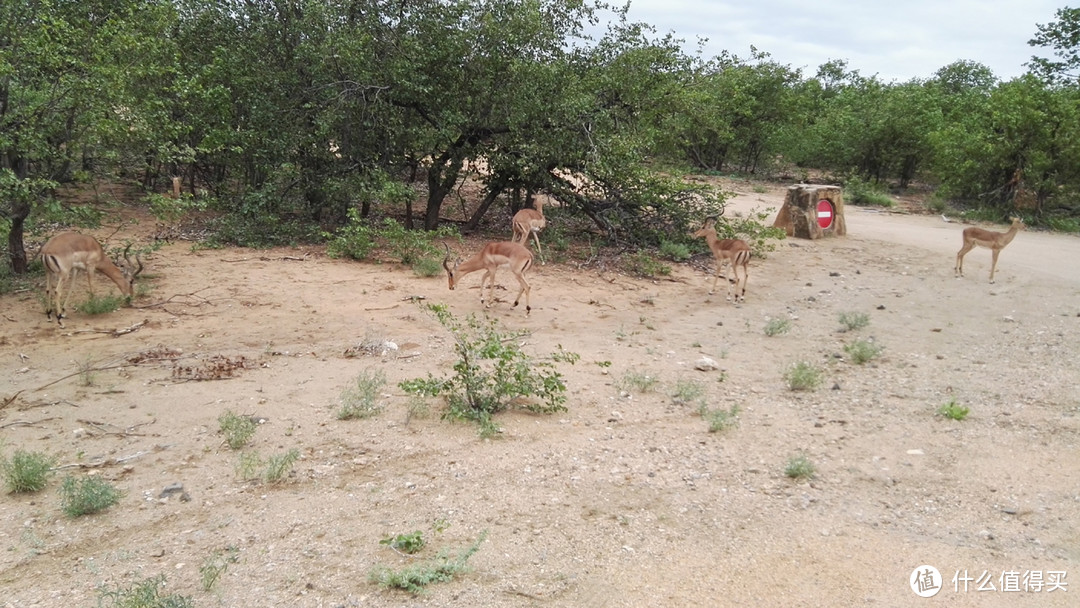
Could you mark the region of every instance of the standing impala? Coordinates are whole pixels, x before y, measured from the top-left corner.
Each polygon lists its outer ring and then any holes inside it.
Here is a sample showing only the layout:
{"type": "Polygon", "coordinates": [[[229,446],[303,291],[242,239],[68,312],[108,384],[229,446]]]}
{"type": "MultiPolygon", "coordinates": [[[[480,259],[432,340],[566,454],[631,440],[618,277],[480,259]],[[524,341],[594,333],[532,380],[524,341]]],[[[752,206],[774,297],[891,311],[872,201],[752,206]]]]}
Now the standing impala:
{"type": "Polygon", "coordinates": [[[526,299],[526,316],[530,316],[531,308],[529,298],[530,286],[524,276],[525,271],[532,265],[533,257],[530,251],[523,245],[513,242],[493,242],[485,245],[481,251],[464,262],[459,261],[452,269],[449,265],[450,252],[448,246],[443,265],[448,274],[449,289],[454,290],[459,281],[467,274],[481,270],[485,271],[480,288],[480,302],[489,308],[494,299],[494,283],[495,273],[499,266],[508,265],[521,287],[513,305],[517,306],[523,292],[526,299]],[[484,296],[484,283],[489,281],[491,293],[489,301],[485,305],[484,296]]]}
{"type": "Polygon", "coordinates": [[[516,213],[512,219],[513,242],[520,242],[524,246],[527,242],[531,233],[537,247],[542,263],[544,263],[542,251],[538,237],[539,231],[546,227],[546,219],[543,214],[543,201],[540,197],[534,200],[535,209],[523,208],[516,213]]]}
{"type": "Polygon", "coordinates": [[[731,296],[732,283],[735,287],[735,302],[745,301],[746,284],[748,280],[748,263],[751,257],[751,250],[745,241],[738,239],[718,239],[714,226],[716,216],[709,216],[705,221],[702,228],[690,235],[695,238],[704,237],[715,258],[715,273],[713,285],[709,293],[711,296],[715,291],[717,282],[721,276],[721,271],[726,263],[731,262],[734,279],[728,279],[728,297],[731,296]],[[740,293],[739,286],[740,279],[738,269],[739,265],[743,268],[742,288],[740,293]]]}
{"type": "Polygon", "coordinates": [[[965,228],[962,234],[963,240],[963,245],[957,255],[955,274],[958,278],[963,276],[962,266],[964,256],[977,245],[992,249],[992,265],[990,273],[990,284],[994,283],[994,276],[1000,251],[1012,241],[1019,230],[1025,226],[1020,217],[1012,217],[1010,229],[1004,233],[997,232],[975,227],[965,228]]]}
{"type": "Polygon", "coordinates": [[[124,251],[124,257],[128,264],[128,269],[122,270],[107,257],[103,248],[97,240],[90,236],[72,232],[67,232],[56,235],[46,242],[40,252],[46,271],[46,281],[47,315],[50,319],[55,311],[58,324],[62,327],[67,301],[70,297],[71,287],[79,270],[86,271],[90,295],[93,296],[93,280],[95,271],[100,271],[112,280],[128,298],[132,297],[134,281],[143,268],[138,255],[135,256],[139,268],[135,269],[127,255],[131,245],[124,251]]]}

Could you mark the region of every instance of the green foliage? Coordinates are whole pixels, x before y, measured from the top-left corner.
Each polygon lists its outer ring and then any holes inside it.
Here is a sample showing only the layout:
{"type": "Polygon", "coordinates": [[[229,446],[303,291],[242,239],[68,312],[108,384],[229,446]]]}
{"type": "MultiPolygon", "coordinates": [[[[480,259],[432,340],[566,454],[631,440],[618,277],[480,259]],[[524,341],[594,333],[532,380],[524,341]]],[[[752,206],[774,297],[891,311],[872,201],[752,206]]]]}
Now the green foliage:
{"type": "Polygon", "coordinates": [[[113,295],[97,295],[88,298],[79,308],[81,312],[87,315],[99,315],[113,312],[119,309],[126,300],[125,297],[113,295]]]}
{"type": "Polygon", "coordinates": [[[706,395],[706,391],[705,387],[702,383],[691,380],[680,379],[676,383],[671,392],[672,401],[679,405],[687,405],[703,402],[706,395]]]}
{"type": "Polygon", "coordinates": [[[40,491],[45,487],[49,479],[55,472],[53,468],[56,464],[56,458],[40,452],[33,452],[22,450],[16,450],[11,458],[4,457],[0,459],[0,473],[4,477],[9,493],[26,493],[40,491]]]}
{"type": "Polygon", "coordinates": [[[443,271],[442,260],[437,258],[425,257],[418,260],[412,264],[412,270],[417,276],[424,277],[432,277],[440,275],[443,271]]]}
{"type": "Polygon", "coordinates": [[[957,403],[953,397],[949,401],[943,404],[938,408],[937,413],[939,415],[952,420],[961,421],[965,419],[970,412],[970,409],[957,403]]]}
{"type": "Polygon", "coordinates": [[[415,554],[425,547],[427,543],[424,539],[421,531],[418,530],[408,534],[400,534],[390,537],[385,538],[379,542],[382,544],[387,545],[396,550],[408,554],[415,554]]]}
{"type": "Polygon", "coordinates": [[[796,391],[804,391],[813,390],[819,387],[823,381],[823,371],[818,367],[810,363],[803,361],[795,363],[788,367],[783,376],[786,383],[791,390],[796,391]]]}
{"type": "Polygon", "coordinates": [[[622,378],[616,382],[616,388],[628,392],[634,392],[645,393],[653,391],[659,382],[659,379],[655,376],[633,370],[629,370],[623,374],[622,378]]]}
{"type": "Polygon", "coordinates": [[[230,410],[226,410],[218,418],[220,432],[225,436],[226,442],[230,448],[235,450],[244,447],[254,435],[257,429],[258,424],[255,419],[249,416],[241,416],[236,414],[230,410]]]}
{"type": "Polygon", "coordinates": [[[333,234],[326,234],[330,239],[327,245],[327,255],[334,258],[345,257],[356,260],[365,260],[376,246],[376,232],[359,214],[359,210],[354,208],[348,211],[348,222],[333,234]]]}
{"type": "Polygon", "coordinates": [[[376,248],[381,246],[386,248],[392,256],[404,264],[413,266],[419,275],[424,268],[430,269],[434,263],[437,269],[431,274],[420,276],[432,276],[441,272],[441,259],[442,249],[436,241],[456,236],[456,232],[451,228],[444,227],[436,231],[409,230],[392,218],[385,218],[379,227],[372,226],[370,221],[362,217],[359,209],[353,208],[348,210],[348,222],[332,234],[323,235],[330,239],[327,246],[327,254],[333,257],[346,257],[357,260],[367,259],[376,248]]]}
{"type": "Polygon", "coordinates": [[[99,608],[194,608],[195,604],[192,598],[175,594],[163,595],[162,589],[166,584],[166,579],[164,575],[160,575],[133,584],[127,587],[122,587],[115,589],[104,589],[100,590],[99,608]]]}
{"type": "Polygon", "coordinates": [[[845,202],[855,205],[886,207],[892,207],[896,203],[888,195],[881,184],[877,184],[866,181],[857,177],[853,177],[844,182],[844,198],[845,202]]]}
{"type": "Polygon", "coordinates": [[[699,413],[704,420],[708,423],[708,430],[712,433],[724,431],[737,426],[740,409],[738,405],[734,405],[727,409],[712,409],[702,404],[699,409],[699,413]]]}
{"type": "Polygon", "coordinates": [[[867,363],[880,355],[883,350],[882,346],[868,340],[857,340],[844,346],[844,350],[853,362],[860,365],[867,363]]]}
{"type": "Polygon", "coordinates": [[[117,504],[122,496],[122,493],[107,481],[97,476],[89,476],[78,478],[69,476],[64,479],[60,489],[62,508],[63,512],[70,517],[77,517],[99,512],[117,504]]]}
{"type": "Polygon", "coordinates": [[[207,557],[199,568],[201,584],[205,591],[211,591],[227,570],[229,565],[239,562],[239,549],[230,545],[225,551],[218,551],[207,557]]]}
{"type": "MultiPolygon", "coordinates": [[[[758,258],[766,258],[768,253],[776,249],[776,241],[786,239],[786,232],[781,228],[774,227],[767,221],[771,214],[771,210],[763,210],[755,208],[744,216],[740,214],[729,218],[723,216],[714,226],[719,239],[731,239],[738,238],[747,242],[751,249],[752,255],[758,258]]],[[[704,240],[699,241],[704,245],[704,240]]]]}
{"type": "Polygon", "coordinates": [[[473,544],[454,555],[442,550],[433,558],[395,570],[382,565],[376,565],[369,573],[368,580],[383,587],[400,589],[419,595],[430,584],[450,581],[467,571],[467,562],[479,549],[488,534],[485,530],[473,544]]]}
{"type": "Polygon", "coordinates": [[[386,382],[385,374],[380,371],[374,371],[364,370],[356,379],[354,385],[345,389],[341,395],[341,403],[337,411],[337,419],[342,420],[368,418],[376,415],[381,412],[383,408],[378,402],[380,392],[386,382]]]}
{"type": "Polygon", "coordinates": [[[798,455],[789,459],[785,467],[784,472],[787,477],[794,479],[811,479],[815,474],[815,468],[811,461],[804,455],[798,455]]]}
{"type": "Polygon", "coordinates": [[[681,262],[685,261],[691,257],[690,247],[684,243],[665,240],[661,242],[659,251],[661,256],[676,262],[681,262]]]}
{"type": "Polygon", "coordinates": [[[175,223],[194,213],[206,211],[214,203],[206,198],[196,198],[188,194],[182,194],[180,198],[175,198],[162,194],[152,193],[147,195],[147,201],[151,214],[160,222],[171,224],[175,223]]]}
{"type": "Polygon", "coordinates": [[[633,275],[645,278],[653,278],[661,276],[668,276],[671,272],[671,267],[659,261],[648,252],[643,250],[622,258],[625,269],[633,275]]]}
{"type": "Polygon", "coordinates": [[[839,332],[848,332],[858,330],[867,327],[870,321],[869,317],[866,313],[842,312],[837,316],[841,327],[839,332]]]}
{"type": "Polygon", "coordinates": [[[770,319],[766,324],[764,328],[764,332],[766,336],[771,337],[788,333],[791,327],[791,322],[787,319],[770,319]]]}
{"type": "Polygon", "coordinates": [[[499,329],[496,320],[481,320],[471,314],[463,323],[455,318],[444,305],[423,304],[424,308],[435,316],[442,325],[451,332],[458,361],[454,364],[452,376],[440,379],[429,374],[427,378],[402,381],[399,385],[407,393],[432,397],[444,395],[449,407],[443,417],[480,422],[482,433],[489,434],[495,430],[491,417],[523,399],[530,399],[520,407],[539,413],[552,413],[565,410],[565,383],[555,364],[561,362],[574,364],[579,356],[561,349],[543,361],[526,355],[519,345],[520,333],[507,333],[499,329]]]}
{"type": "Polygon", "coordinates": [[[300,456],[299,450],[294,448],[284,453],[272,455],[264,459],[255,451],[241,452],[237,468],[237,473],[243,480],[259,480],[265,483],[271,484],[279,482],[287,476],[292,470],[293,466],[300,456]]]}

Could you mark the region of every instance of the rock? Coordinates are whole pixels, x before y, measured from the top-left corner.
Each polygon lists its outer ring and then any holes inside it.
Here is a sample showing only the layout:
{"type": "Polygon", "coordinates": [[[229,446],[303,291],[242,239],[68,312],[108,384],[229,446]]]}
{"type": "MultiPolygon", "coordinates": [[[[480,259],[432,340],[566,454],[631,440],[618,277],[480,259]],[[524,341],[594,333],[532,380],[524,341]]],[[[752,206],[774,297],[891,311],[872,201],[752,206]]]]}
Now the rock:
{"type": "Polygon", "coordinates": [[[696,370],[703,371],[714,371],[718,369],[718,365],[716,361],[708,357],[703,357],[695,362],[694,366],[696,370]]]}

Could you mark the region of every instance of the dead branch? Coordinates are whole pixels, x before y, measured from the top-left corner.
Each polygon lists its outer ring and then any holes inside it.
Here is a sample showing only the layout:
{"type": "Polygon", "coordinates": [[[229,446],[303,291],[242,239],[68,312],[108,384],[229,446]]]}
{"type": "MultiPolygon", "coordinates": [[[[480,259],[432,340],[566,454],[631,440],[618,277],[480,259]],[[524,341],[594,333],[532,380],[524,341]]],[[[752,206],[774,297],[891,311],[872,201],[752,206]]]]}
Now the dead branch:
{"type": "Polygon", "coordinates": [[[56,466],[53,470],[58,470],[70,468],[98,468],[110,465],[122,464],[150,453],[146,451],[141,451],[126,457],[110,459],[104,458],[93,462],[77,463],[72,463],[56,466]]]}
{"type": "Polygon", "coordinates": [[[110,423],[105,423],[82,419],[77,419],[78,422],[92,427],[101,433],[109,435],[113,435],[125,437],[132,436],[144,436],[143,434],[133,432],[134,430],[146,425],[156,423],[156,419],[146,422],[130,426],[120,431],[113,431],[105,428],[106,426],[115,427],[117,426],[110,423]]]}
{"type": "Polygon", "coordinates": [[[39,420],[33,421],[15,421],[1,425],[0,424],[0,428],[5,428],[19,426],[26,426],[38,428],[37,425],[43,422],[59,419],[61,417],[48,417],[39,420]]]}
{"type": "Polygon", "coordinates": [[[129,327],[111,330],[97,330],[95,329],[79,330],[72,332],[72,334],[87,333],[99,333],[111,335],[113,337],[118,337],[129,333],[133,333],[148,323],[150,319],[144,319],[144,320],[129,327]]]}

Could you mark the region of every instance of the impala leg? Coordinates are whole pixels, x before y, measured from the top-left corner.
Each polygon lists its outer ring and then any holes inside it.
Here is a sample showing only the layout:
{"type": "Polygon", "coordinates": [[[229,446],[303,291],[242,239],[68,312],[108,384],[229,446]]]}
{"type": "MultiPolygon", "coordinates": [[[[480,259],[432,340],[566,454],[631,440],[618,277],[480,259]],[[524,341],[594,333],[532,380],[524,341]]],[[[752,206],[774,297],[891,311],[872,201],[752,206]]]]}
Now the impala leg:
{"type": "Polygon", "coordinates": [[[713,295],[715,292],[716,286],[723,271],[724,266],[724,262],[721,260],[717,260],[716,265],[714,276],[714,281],[708,295],[713,295]]]}
{"type": "Polygon", "coordinates": [[[517,273],[516,277],[521,288],[514,301],[513,306],[516,307],[520,300],[522,293],[525,293],[526,305],[526,317],[531,313],[530,296],[531,287],[523,275],[517,273]]]}
{"type": "MultiPolygon", "coordinates": [[[[543,256],[541,247],[537,231],[532,231],[531,233],[537,248],[542,264],[546,264],[543,256]]],[[[525,240],[527,241],[527,236],[525,240]]]]}
{"type": "Polygon", "coordinates": [[[490,307],[494,300],[494,272],[490,270],[486,270],[482,278],[480,289],[480,298],[481,304],[485,307],[490,307]],[[485,303],[484,294],[485,285],[490,283],[490,299],[485,303]]]}
{"type": "Polygon", "coordinates": [[[972,244],[965,243],[957,255],[957,259],[955,269],[955,276],[959,277],[963,277],[962,266],[964,257],[974,246],[973,242],[972,244]]]}
{"type": "Polygon", "coordinates": [[[992,249],[992,265],[990,275],[990,283],[992,284],[995,282],[994,277],[997,262],[1000,251],[999,249],[992,249]]]}
{"type": "Polygon", "coordinates": [[[56,288],[58,283],[59,275],[50,271],[46,271],[46,310],[47,318],[51,319],[53,313],[58,305],[56,295],[56,288]]]}

